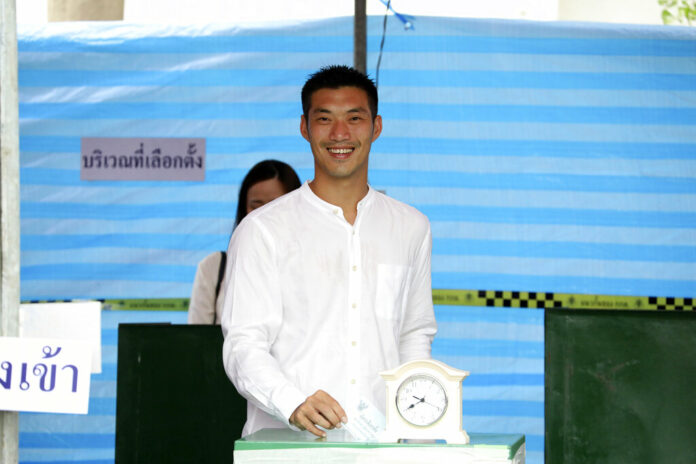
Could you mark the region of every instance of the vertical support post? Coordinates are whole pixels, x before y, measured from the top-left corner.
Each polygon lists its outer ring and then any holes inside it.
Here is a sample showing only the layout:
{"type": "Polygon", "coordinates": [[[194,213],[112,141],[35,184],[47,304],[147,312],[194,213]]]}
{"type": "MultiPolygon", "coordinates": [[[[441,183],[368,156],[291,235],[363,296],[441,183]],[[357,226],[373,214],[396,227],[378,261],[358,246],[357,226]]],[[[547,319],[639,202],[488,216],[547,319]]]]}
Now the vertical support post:
{"type": "Polygon", "coordinates": [[[367,48],[366,40],[367,34],[366,26],[367,22],[366,9],[366,0],[355,0],[354,31],[354,63],[353,68],[366,74],[367,48]]]}
{"type": "MultiPolygon", "coordinates": [[[[0,292],[0,336],[18,336],[19,332],[19,165],[18,102],[17,61],[16,0],[0,0],[0,88],[0,271],[1,275],[0,292]]],[[[0,411],[0,462],[10,464],[18,462],[18,412],[0,411]]]]}

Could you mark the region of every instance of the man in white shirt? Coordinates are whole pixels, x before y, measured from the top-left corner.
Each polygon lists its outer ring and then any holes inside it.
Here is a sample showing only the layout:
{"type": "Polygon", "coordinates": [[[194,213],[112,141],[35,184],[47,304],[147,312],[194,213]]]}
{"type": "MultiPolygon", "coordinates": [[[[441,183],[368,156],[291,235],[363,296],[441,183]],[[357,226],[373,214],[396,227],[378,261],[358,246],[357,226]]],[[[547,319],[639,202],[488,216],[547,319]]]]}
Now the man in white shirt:
{"type": "Polygon", "coordinates": [[[299,130],[310,144],[315,164],[315,179],[249,214],[236,229],[229,246],[222,325],[224,339],[223,356],[226,372],[239,392],[249,400],[243,436],[263,428],[295,427],[320,436],[350,419],[347,413],[363,398],[384,409],[385,385],[378,373],[411,360],[428,358],[436,327],[432,302],[430,266],[432,242],[428,219],[413,208],[377,192],[368,185],[368,162],[371,145],[382,132],[382,119],[377,113],[377,91],[373,82],[363,74],[347,66],[329,66],[310,76],[302,91],[303,113],[299,130]]]}

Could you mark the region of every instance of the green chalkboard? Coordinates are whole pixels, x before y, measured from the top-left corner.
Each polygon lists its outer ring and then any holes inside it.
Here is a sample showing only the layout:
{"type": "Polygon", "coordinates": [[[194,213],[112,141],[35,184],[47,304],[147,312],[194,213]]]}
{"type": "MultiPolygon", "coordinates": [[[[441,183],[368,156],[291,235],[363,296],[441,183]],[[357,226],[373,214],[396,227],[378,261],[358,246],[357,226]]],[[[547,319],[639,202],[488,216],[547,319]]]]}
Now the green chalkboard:
{"type": "Polygon", "coordinates": [[[116,464],[155,463],[232,463],[234,441],[241,437],[241,430],[246,419],[246,401],[236,391],[224,372],[222,361],[222,334],[219,326],[199,326],[156,324],[121,324],[119,328],[118,347],[116,435],[115,457],[116,464]]]}
{"type": "Polygon", "coordinates": [[[696,312],[577,310],[546,310],[545,319],[545,447],[546,464],[601,463],[692,463],[696,462],[696,345],[696,312]]]}

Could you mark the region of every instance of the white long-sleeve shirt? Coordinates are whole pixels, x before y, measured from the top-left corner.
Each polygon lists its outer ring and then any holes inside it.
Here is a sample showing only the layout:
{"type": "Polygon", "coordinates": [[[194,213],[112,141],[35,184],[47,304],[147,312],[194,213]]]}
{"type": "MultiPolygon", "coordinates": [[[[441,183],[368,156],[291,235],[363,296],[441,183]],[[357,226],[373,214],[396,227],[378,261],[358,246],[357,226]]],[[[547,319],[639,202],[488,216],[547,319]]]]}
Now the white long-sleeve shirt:
{"type": "Polygon", "coordinates": [[[358,205],[357,217],[353,226],[346,221],[341,209],[318,198],[306,182],[302,187],[250,213],[236,229],[229,246],[222,323],[224,337],[223,356],[226,372],[239,392],[249,400],[244,436],[262,428],[288,427],[289,416],[310,395],[321,389],[333,396],[347,411],[362,396],[380,408],[384,409],[385,385],[378,373],[410,360],[428,358],[436,328],[432,302],[430,265],[432,242],[429,221],[420,211],[371,189],[358,205]]]}

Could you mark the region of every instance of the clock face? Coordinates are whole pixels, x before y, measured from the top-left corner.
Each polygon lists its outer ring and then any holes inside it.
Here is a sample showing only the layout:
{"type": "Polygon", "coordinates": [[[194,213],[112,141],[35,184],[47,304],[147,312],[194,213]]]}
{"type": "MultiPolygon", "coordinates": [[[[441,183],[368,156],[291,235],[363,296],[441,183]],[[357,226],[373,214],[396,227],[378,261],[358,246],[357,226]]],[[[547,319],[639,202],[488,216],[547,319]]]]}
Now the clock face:
{"type": "Polygon", "coordinates": [[[430,375],[422,374],[417,374],[406,378],[399,386],[396,395],[396,403],[397,409],[402,418],[412,425],[424,427],[430,426],[439,420],[444,414],[447,408],[448,400],[445,390],[438,380],[430,375]]]}

